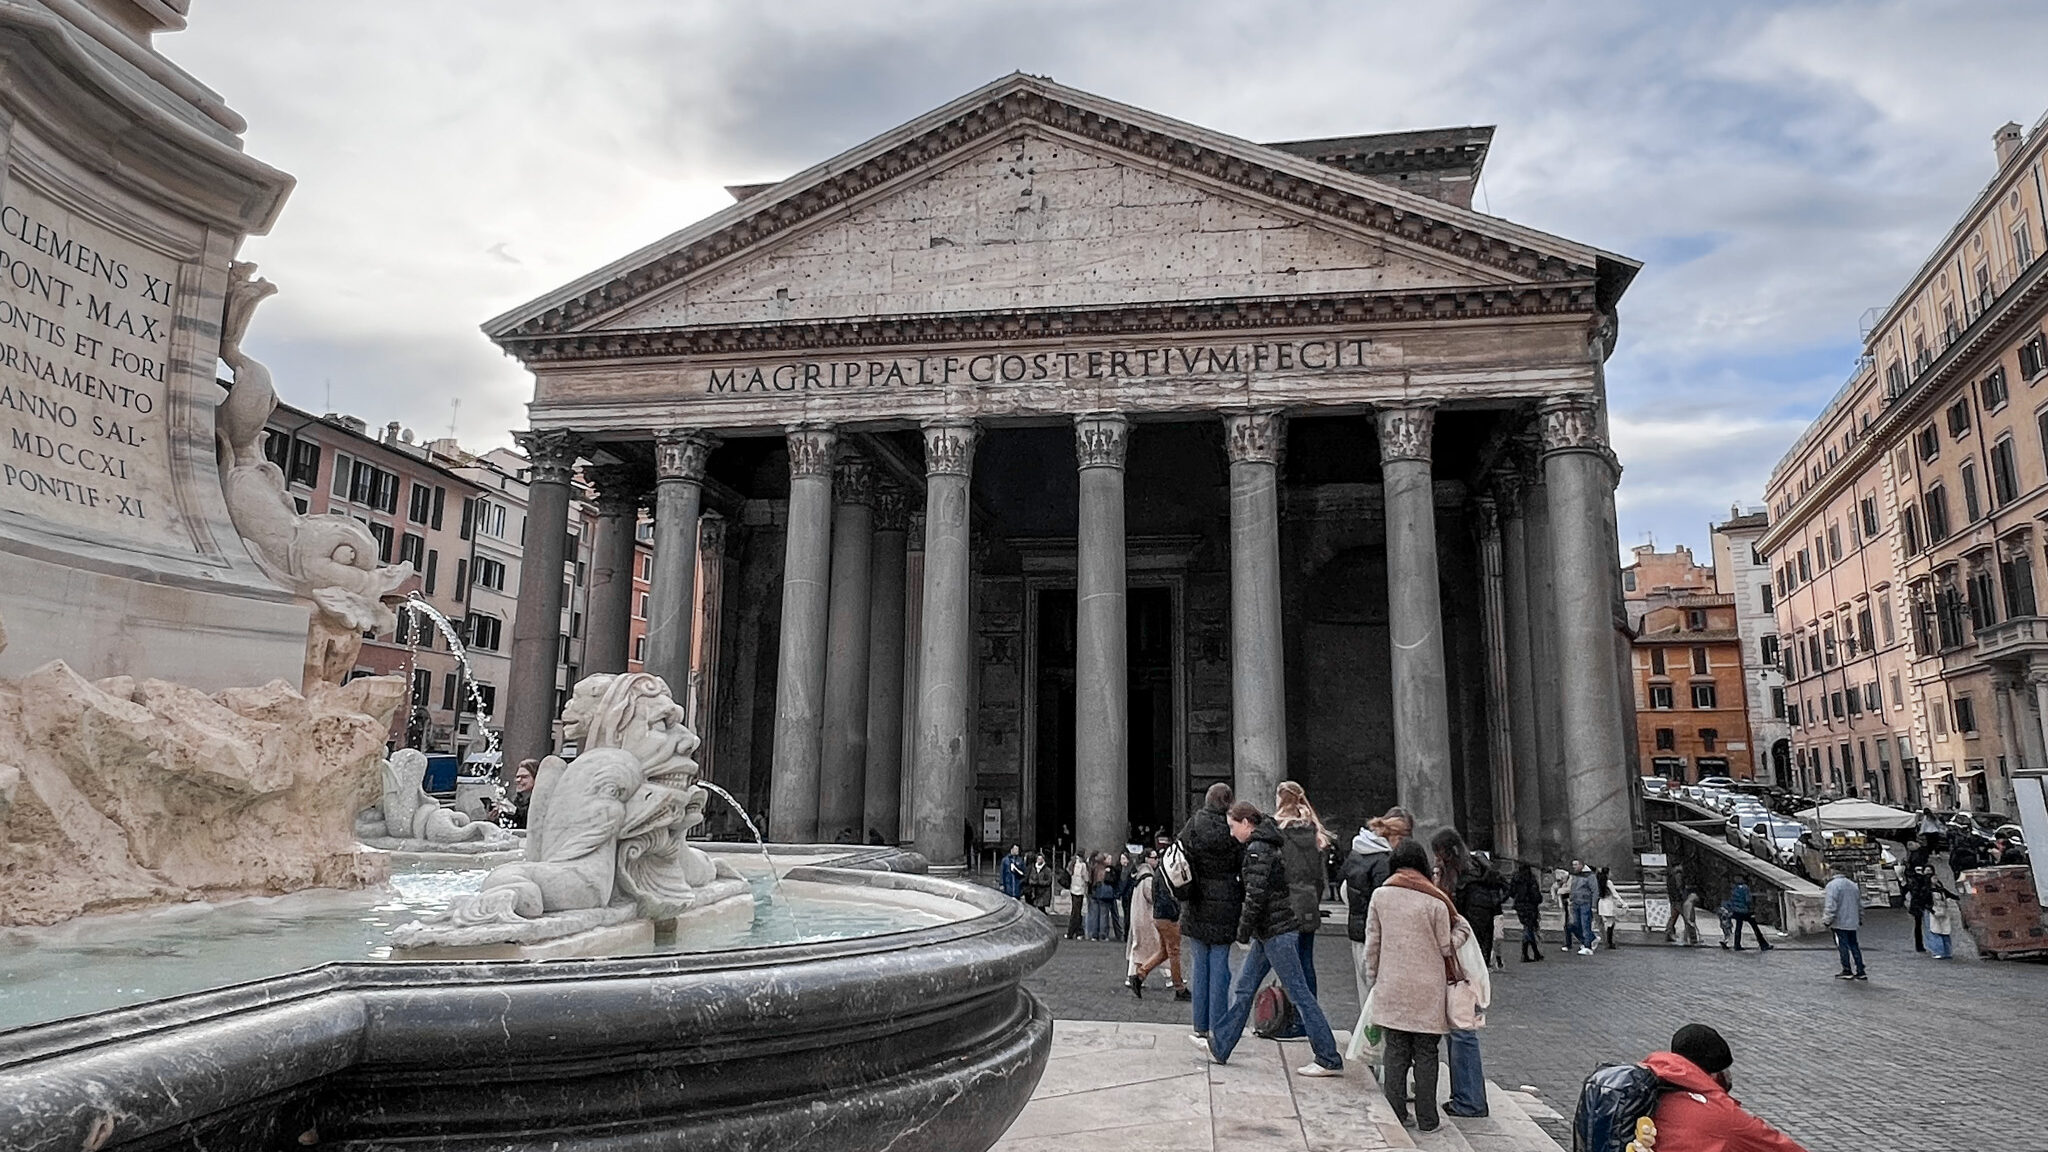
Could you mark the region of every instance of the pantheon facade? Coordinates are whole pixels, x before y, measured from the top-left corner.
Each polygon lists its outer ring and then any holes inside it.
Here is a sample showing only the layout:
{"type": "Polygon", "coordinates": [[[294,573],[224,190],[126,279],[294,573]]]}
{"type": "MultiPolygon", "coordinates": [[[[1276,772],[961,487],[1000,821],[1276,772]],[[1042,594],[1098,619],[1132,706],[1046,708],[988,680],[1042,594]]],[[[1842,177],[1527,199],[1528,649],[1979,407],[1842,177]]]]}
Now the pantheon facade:
{"type": "Polygon", "coordinates": [[[1215,781],[1268,808],[1281,779],[1299,780],[1335,830],[1396,804],[1506,855],[1625,863],[1632,836],[1632,740],[1603,373],[1635,262],[1471,210],[1491,130],[1467,128],[1270,144],[1250,143],[1022,74],[1009,76],[777,184],[734,187],[733,206],[485,325],[490,337],[533,372],[527,553],[506,704],[508,760],[547,751],[569,493],[580,472],[601,504],[584,672],[624,669],[637,509],[651,508],[656,534],[644,666],[694,693],[713,779],[762,812],[775,840],[910,843],[940,867],[961,864],[972,839],[1111,849],[1138,829],[1177,825],[1215,781]]]}

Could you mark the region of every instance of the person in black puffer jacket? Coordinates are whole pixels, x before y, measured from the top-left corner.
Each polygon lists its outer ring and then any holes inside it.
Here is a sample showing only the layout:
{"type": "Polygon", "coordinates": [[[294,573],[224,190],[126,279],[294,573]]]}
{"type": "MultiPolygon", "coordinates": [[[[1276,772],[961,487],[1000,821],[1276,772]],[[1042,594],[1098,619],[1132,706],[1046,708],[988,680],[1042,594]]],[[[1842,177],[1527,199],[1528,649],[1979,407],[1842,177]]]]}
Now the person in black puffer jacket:
{"type": "Polygon", "coordinates": [[[1192,1022],[1196,1039],[1206,1038],[1213,1024],[1221,1021],[1227,1008],[1231,978],[1230,950],[1237,928],[1243,891],[1239,875],[1243,846],[1231,835],[1225,813],[1233,800],[1230,784],[1218,783],[1209,788],[1203,808],[1190,817],[1178,838],[1194,873],[1189,891],[1182,897],[1180,924],[1192,993],[1192,1022]]]}
{"type": "Polygon", "coordinates": [[[1213,1060],[1226,1063],[1250,1016],[1254,999],[1267,971],[1272,971],[1300,1018],[1315,1059],[1298,1070],[1302,1076],[1341,1076],[1344,1063],[1327,1020],[1302,972],[1297,934],[1301,923],[1289,898],[1288,871],[1283,852],[1284,838],[1278,825],[1247,801],[1237,801],[1228,812],[1231,835],[1246,846],[1242,870],[1244,892],[1235,939],[1252,946],[1236,979],[1228,1011],[1205,1043],[1213,1060]]]}
{"type": "Polygon", "coordinates": [[[1384,816],[1372,818],[1353,840],[1351,850],[1340,869],[1348,911],[1347,928],[1359,1003],[1363,1005],[1370,990],[1366,973],[1365,946],[1369,905],[1374,892],[1390,876],[1389,855],[1392,849],[1412,833],[1412,817],[1403,809],[1395,807],[1384,816]]]}

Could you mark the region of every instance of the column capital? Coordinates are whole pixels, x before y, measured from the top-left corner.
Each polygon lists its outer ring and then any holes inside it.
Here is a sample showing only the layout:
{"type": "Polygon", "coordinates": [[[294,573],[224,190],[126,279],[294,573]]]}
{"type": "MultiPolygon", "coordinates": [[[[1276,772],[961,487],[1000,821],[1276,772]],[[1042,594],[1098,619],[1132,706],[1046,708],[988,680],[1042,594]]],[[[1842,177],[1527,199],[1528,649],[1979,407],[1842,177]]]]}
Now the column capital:
{"type": "Polygon", "coordinates": [[[848,451],[836,462],[834,473],[834,499],[837,504],[872,506],[874,499],[874,471],[869,460],[857,451],[848,451]]]}
{"type": "Polygon", "coordinates": [[[2048,665],[2037,662],[2029,666],[2024,674],[2025,681],[2037,689],[2048,684],[2048,665]]]}
{"type": "Polygon", "coordinates": [[[1423,402],[1403,406],[1378,408],[1376,412],[1380,437],[1380,453],[1382,462],[1408,461],[1431,462],[1435,403],[1423,402]]]}
{"type": "Polygon", "coordinates": [[[1125,465],[1130,425],[1128,418],[1118,413],[1089,413],[1075,416],[1076,449],[1079,469],[1102,467],[1122,469],[1125,465]]]}
{"type": "Polygon", "coordinates": [[[1495,470],[1488,478],[1486,497],[1490,499],[1499,518],[1503,521],[1518,519],[1522,516],[1524,500],[1522,478],[1516,470],[1509,468],[1495,470]]]}
{"type": "Polygon", "coordinates": [[[1494,492],[1486,489],[1473,497],[1473,502],[1479,514],[1479,527],[1482,540],[1496,540],[1500,535],[1503,512],[1501,505],[1494,492]]]}
{"type": "Polygon", "coordinates": [[[791,478],[828,477],[832,475],[837,453],[837,434],[831,427],[816,425],[796,425],[785,429],[791,478]]]}
{"type": "Polygon", "coordinates": [[[1243,413],[1225,414],[1224,419],[1226,452],[1230,463],[1280,464],[1285,448],[1285,412],[1275,409],[1243,413]]]}
{"type": "Polygon", "coordinates": [[[699,520],[699,547],[702,552],[715,554],[723,549],[728,530],[728,521],[722,516],[714,514],[705,514],[699,520]]]}
{"type": "Polygon", "coordinates": [[[600,517],[625,518],[634,516],[646,497],[649,486],[644,466],[626,463],[586,465],[583,471],[584,478],[594,491],[594,500],[600,517]]]}
{"type": "Polygon", "coordinates": [[[937,420],[924,423],[922,427],[925,445],[926,475],[948,475],[971,476],[974,451],[978,436],[978,426],[971,420],[937,420]]]}
{"type": "Polygon", "coordinates": [[[529,460],[531,483],[569,484],[573,479],[575,463],[585,446],[584,437],[577,433],[560,430],[526,430],[513,433],[514,439],[529,460]]]}
{"type": "Polygon", "coordinates": [[[905,532],[910,518],[910,509],[907,494],[900,485],[883,481],[874,485],[874,530],[878,532],[905,532]]]}
{"type": "Polygon", "coordinates": [[[687,429],[668,429],[657,433],[655,440],[656,475],[658,480],[679,480],[702,482],[709,455],[718,443],[717,438],[706,433],[687,429]]]}
{"type": "Polygon", "coordinates": [[[1541,452],[1546,455],[1568,451],[1602,452],[1607,446],[1598,404],[1592,396],[1583,394],[1545,400],[1538,407],[1537,418],[1541,452]]]}

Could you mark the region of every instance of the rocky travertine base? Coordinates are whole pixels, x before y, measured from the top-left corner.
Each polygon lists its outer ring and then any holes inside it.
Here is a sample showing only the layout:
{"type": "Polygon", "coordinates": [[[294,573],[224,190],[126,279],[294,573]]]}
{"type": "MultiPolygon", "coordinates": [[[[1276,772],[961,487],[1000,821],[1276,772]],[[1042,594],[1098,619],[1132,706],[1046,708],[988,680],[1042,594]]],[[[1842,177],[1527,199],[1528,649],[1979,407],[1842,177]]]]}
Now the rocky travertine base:
{"type": "Polygon", "coordinates": [[[363,677],[343,686],[316,685],[309,696],[282,682],[209,694],[162,680],[117,677],[88,682],[59,660],[16,680],[0,680],[0,926],[49,924],[87,913],[203,898],[282,893],[317,887],[359,887],[385,879],[383,859],[356,844],[354,816],[379,795],[379,764],[392,716],[404,699],[405,685],[398,677],[363,677]]]}

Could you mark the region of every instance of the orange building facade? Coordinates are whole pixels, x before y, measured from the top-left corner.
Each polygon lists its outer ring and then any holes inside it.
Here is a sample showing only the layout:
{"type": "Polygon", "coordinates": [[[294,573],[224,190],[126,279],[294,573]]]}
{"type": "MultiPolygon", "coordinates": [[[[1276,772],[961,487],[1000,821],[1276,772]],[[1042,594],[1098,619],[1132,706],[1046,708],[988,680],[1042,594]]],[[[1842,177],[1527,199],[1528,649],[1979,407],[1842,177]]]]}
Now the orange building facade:
{"type": "Polygon", "coordinates": [[[1675,589],[1645,596],[1641,622],[1632,645],[1632,677],[1636,698],[1638,774],[1688,783],[1716,775],[1750,780],[1755,774],[1755,759],[1749,729],[1741,641],[1733,596],[1705,590],[1675,589]]]}

